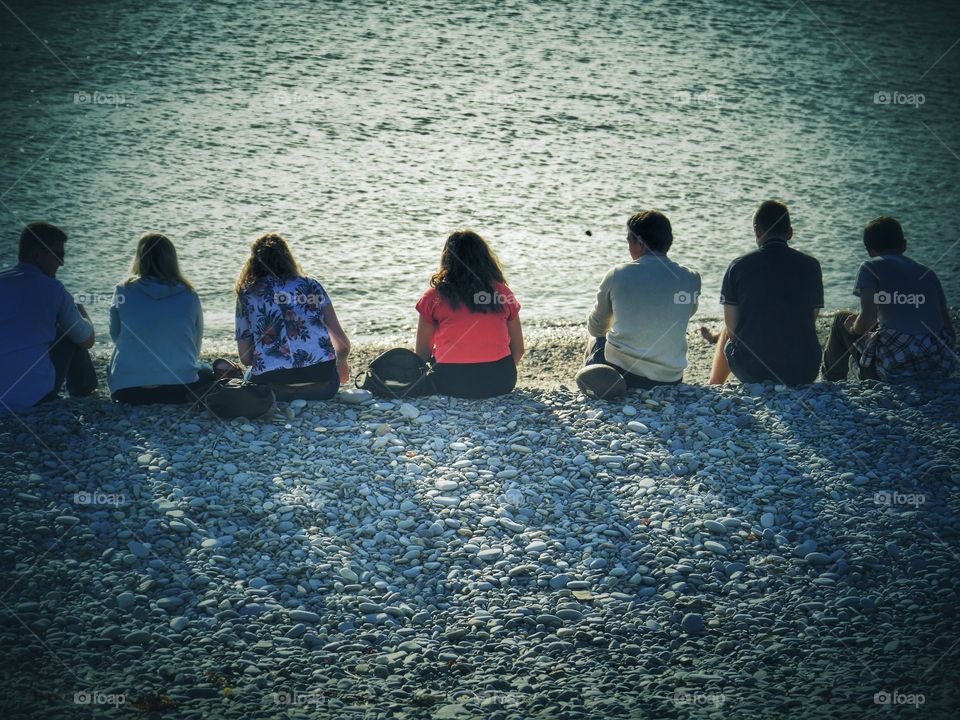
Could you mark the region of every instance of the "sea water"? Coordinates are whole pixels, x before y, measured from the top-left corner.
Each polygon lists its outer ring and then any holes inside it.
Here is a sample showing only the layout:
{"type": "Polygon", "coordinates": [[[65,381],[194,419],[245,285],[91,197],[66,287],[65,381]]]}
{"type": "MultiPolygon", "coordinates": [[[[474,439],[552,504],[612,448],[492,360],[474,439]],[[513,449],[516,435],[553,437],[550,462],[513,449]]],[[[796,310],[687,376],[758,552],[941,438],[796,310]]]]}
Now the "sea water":
{"type": "Polygon", "coordinates": [[[720,280],[729,261],[754,247],[751,213],[763,198],[781,198],[791,206],[797,246],[822,262],[828,309],[853,306],[852,281],[865,255],[860,238],[864,223],[885,212],[903,220],[912,256],[936,268],[952,305],[959,299],[956,203],[960,177],[959,3],[742,2],[307,2],[32,2],[11,3],[0,27],[0,130],[4,159],[0,173],[0,264],[12,263],[22,223],[44,218],[68,230],[67,263],[59,275],[104,330],[112,287],[126,276],[138,236],[149,229],[167,234],[177,244],[183,269],[200,291],[209,339],[231,338],[234,306],[233,286],[253,239],[267,230],[285,234],[305,271],[324,283],[348,332],[359,338],[413,333],[416,300],[426,287],[448,231],[468,225],[486,236],[499,254],[529,324],[582,322],[605,271],[627,258],[624,221],[636,210],[658,207],[671,218],[676,240],[669,256],[702,274],[701,317],[719,316],[720,280]]]}

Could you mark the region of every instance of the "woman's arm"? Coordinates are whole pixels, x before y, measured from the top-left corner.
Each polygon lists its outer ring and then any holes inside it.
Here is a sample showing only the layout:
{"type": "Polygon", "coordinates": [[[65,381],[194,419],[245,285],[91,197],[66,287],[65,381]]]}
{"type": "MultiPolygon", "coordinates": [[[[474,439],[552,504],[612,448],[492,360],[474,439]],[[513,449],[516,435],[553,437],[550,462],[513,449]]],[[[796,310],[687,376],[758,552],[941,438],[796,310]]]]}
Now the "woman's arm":
{"type": "Polygon", "coordinates": [[[329,303],[323,307],[322,315],[336,353],[339,361],[341,356],[346,359],[351,349],[351,344],[339,321],[332,303],[329,303]]]}
{"type": "Polygon", "coordinates": [[[196,356],[198,361],[201,353],[204,326],[202,305],[198,294],[194,292],[195,306],[195,332],[196,356]]]}
{"type": "Polygon", "coordinates": [[[253,362],[253,342],[248,339],[241,339],[237,341],[239,359],[240,358],[242,364],[247,367],[251,366],[253,362]]]}
{"type": "Polygon", "coordinates": [[[422,360],[427,361],[431,359],[433,352],[433,337],[436,327],[433,322],[420,315],[418,325],[415,348],[415,352],[422,360]]]}
{"type": "Polygon", "coordinates": [[[341,383],[349,382],[350,371],[347,359],[351,349],[351,344],[339,321],[332,303],[327,303],[322,310],[323,319],[327,329],[336,354],[337,367],[341,383]]]}
{"type": "Polygon", "coordinates": [[[111,303],[109,314],[109,333],[112,340],[116,345],[121,329],[121,322],[119,314],[119,305],[124,301],[120,299],[122,297],[119,285],[115,290],[111,303]]]}
{"type": "Polygon", "coordinates": [[[519,365],[522,360],[525,351],[523,334],[519,316],[517,315],[508,321],[508,329],[510,341],[510,348],[515,364],[519,365]]]}

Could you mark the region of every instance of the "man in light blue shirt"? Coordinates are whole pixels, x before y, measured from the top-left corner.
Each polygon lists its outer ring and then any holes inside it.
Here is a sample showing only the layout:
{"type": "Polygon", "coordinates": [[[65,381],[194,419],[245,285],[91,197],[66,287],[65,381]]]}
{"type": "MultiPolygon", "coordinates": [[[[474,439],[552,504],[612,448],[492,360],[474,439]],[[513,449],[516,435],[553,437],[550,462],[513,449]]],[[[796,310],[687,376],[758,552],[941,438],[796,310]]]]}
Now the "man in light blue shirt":
{"type": "Polygon", "coordinates": [[[5,339],[0,348],[0,412],[16,412],[56,398],[65,380],[70,395],[74,397],[88,395],[96,389],[97,379],[88,351],[95,342],[94,328],[82,305],[78,305],[55,275],[64,262],[66,233],[50,223],[36,222],[25,227],[19,239],[18,264],[0,273],[0,335],[5,339]]]}
{"type": "Polygon", "coordinates": [[[696,311],[701,287],[700,275],[666,257],[674,241],[669,219],[659,211],[649,210],[634,214],[627,222],[627,246],[632,262],[620,264],[609,271],[600,284],[595,305],[588,318],[587,329],[592,339],[584,369],[576,376],[577,385],[588,395],[611,398],[629,388],[649,388],[680,383],[687,363],[686,327],[690,318],[696,311]]]}

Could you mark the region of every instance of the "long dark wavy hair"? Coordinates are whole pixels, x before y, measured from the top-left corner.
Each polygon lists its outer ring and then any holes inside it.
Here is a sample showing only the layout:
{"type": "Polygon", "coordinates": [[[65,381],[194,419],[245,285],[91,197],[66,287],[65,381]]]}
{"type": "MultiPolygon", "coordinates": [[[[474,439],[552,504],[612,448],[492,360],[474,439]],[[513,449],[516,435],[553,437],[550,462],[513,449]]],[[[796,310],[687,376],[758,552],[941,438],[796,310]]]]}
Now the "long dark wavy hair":
{"type": "Polygon", "coordinates": [[[293,256],[285,239],[277,233],[267,233],[259,238],[252,244],[250,256],[245,264],[236,284],[236,290],[238,294],[252,288],[266,278],[276,278],[282,280],[290,280],[301,276],[301,270],[293,256]]]}
{"type": "Polygon", "coordinates": [[[499,260],[486,241],[475,231],[467,229],[453,231],[446,240],[440,259],[440,269],[432,276],[430,284],[455,309],[463,305],[473,312],[503,312],[505,298],[494,289],[493,282],[507,283],[499,260]]]}

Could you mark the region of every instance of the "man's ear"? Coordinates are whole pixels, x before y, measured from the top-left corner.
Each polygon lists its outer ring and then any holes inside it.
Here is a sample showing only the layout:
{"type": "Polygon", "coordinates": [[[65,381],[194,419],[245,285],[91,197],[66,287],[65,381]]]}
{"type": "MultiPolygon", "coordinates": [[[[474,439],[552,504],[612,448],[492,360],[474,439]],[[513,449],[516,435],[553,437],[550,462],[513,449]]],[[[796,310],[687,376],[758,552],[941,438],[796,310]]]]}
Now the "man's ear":
{"type": "Polygon", "coordinates": [[[786,238],[788,242],[792,239],[793,235],[793,230],[792,226],[788,229],[786,238]]]}

